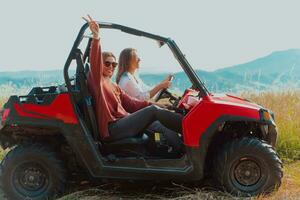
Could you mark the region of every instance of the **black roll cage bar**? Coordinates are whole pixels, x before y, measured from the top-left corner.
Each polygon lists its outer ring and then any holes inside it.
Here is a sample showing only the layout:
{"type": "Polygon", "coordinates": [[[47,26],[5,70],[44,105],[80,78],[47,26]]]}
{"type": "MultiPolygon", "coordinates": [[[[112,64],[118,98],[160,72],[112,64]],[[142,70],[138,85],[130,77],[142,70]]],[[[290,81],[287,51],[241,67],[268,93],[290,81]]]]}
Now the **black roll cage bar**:
{"type": "MultiPolygon", "coordinates": [[[[177,60],[189,78],[194,88],[199,90],[199,96],[202,97],[208,96],[209,92],[202,81],[199,78],[178,47],[175,42],[175,41],[170,38],[168,38],[142,31],[132,28],[117,24],[111,23],[101,22],[97,22],[101,28],[112,29],[116,29],[126,33],[138,36],[142,36],[148,38],[158,41],[160,45],[167,44],[170,49],[177,60]]],[[[64,77],[65,81],[68,91],[71,91],[71,84],[68,72],[70,65],[73,59],[75,59],[75,53],[84,37],[84,33],[88,27],[88,23],[85,23],[81,28],[71,50],[64,67],[64,77]]],[[[83,59],[84,62],[87,57],[87,53],[89,50],[91,39],[90,39],[86,50],[83,59]]]]}

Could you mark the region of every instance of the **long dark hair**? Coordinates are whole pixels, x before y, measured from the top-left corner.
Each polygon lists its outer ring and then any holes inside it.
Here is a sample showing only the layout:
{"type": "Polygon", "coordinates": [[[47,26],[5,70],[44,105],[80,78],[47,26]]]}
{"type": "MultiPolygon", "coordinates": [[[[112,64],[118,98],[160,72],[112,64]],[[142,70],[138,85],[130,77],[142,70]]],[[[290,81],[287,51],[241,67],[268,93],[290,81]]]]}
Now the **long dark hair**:
{"type": "Polygon", "coordinates": [[[118,70],[116,78],[116,82],[119,83],[122,75],[126,72],[127,72],[131,64],[132,56],[133,56],[133,52],[137,50],[133,48],[126,48],[121,51],[119,58],[118,70]]]}

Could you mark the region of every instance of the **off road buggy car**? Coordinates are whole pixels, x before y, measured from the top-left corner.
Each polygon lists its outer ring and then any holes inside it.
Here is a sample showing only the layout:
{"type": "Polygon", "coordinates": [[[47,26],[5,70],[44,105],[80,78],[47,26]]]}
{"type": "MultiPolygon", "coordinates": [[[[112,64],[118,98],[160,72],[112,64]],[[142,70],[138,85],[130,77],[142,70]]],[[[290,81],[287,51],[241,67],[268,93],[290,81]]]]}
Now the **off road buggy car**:
{"type": "Polygon", "coordinates": [[[169,98],[175,111],[184,114],[182,138],[184,145],[182,152],[176,154],[169,148],[168,143],[160,133],[152,133],[146,130],[141,136],[107,143],[100,140],[91,97],[86,84],[86,75],[89,69],[89,54],[91,39],[85,37],[88,24],[84,24],[80,30],[65,64],[64,69],[65,84],[47,87],[35,87],[26,96],[11,96],[5,104],[1,118],[0,141],[3,149],[11,148],[1,163],[1,185],[7,197],[11,199],[32,199],[36,200],[52,198],[62,194],[69,176],[73,172],[85,172],[92,180],[111,179],[142,180],[196,182],[200,181],[205,177],[214,177],[215,183],[232,194],[245,196],[271,192],[280,186],[283,173],[281,161],[274,149],[276,144],[277,132],[273,113],[269,110],[244,99],[229,95],[215,95],[209,92],[172,39],[152,34],[117,24],[105,23],[99,23],[102,29],[115,29],[126,33],[144,37],[158,41],[160,45],[167,45],[191,82],[191,88],[187,88],[183,95],[179,98],[174,96],[168,91],[162,91],[156,100],[165,97],[169,98]],[[191,95],[199,99],[199,103],[187,111],[183,105],[191,95]],[[76,63],[76,72],[74,77],[69,76],[69,69],[72,61],[76,63]],[[86,48],[79,48],[83,39],[88,40],[86,48]]]}

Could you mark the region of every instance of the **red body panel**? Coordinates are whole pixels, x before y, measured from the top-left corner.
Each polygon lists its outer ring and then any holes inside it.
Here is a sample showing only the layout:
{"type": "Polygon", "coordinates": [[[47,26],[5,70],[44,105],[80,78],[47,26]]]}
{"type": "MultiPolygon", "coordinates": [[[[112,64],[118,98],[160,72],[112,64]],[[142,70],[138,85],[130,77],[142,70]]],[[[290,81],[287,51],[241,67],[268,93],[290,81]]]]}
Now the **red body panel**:
{"type": "MultiPolygon", "coordinates": [[[[1,123],[5,122],[9,114],[10,110],[11,109],[4,109],[2,116],[1,123]]],[[[0,112],[0,114],[1,114],[1,113],[0,112]]]]}
{"type": "Polygon", "coordinates": [[[37,118],[44,119],[49,119],[53,118],[61,120],[65,123],[77,124],[78,122],[72,106],[69,94],[59,94],[53,101],[50,105],[28,104],[30,103],[19,104],[15,103],[14,106],[15,109],[18,114],[19,115],[23,117],[37,118]]]}
{"type": "Polygon", "coordinates": [[[218,96],[210,95],[201,100],[195,107],[193,107],[185,117],[183,121],[184,142],[186,146],[194,147],[198,147],[200,139],[202,135],[211,124],[216,120],[223,115],[227,115],[243,117],[252,118],[257,120],[260,119],[259,112],[261,107],[257,105],[237,97],[232,96],[228,95],[218,96]]]}

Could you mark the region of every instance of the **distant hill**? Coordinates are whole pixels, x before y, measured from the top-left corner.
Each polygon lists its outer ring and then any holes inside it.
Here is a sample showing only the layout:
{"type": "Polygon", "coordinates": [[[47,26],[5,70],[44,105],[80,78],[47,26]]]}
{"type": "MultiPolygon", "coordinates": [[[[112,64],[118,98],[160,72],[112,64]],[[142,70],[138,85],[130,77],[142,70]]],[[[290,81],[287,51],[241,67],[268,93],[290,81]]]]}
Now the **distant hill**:
{"type": "Polygon", "coordinates": [[[14,85],[17,87],[24,87],[28,86],[29,87],[37,85],[41,85],[45,86],[50,84],[54,84],[61,83],[63,80],[63,74],[61,70],[54,70],[50,71],[28,71],[8,72],[0,72],[0,85],[7,84],[14,85]]]}
{"type": "MultiPolygon", "coordinates": [[[[196,70],[196,73],[212,92],[235,92],[249,90],[268,90],[289,89],[300,88],[300,49],[289,49],[291,50],[273,52],[269,55],[250,62],[233,66],[227,67],[210,72],[200,70],[196,70]]],[[[174,85],[182,91],[187,85],[186,77],[183,72],[175,73],[174,85]]],[[[159,75],[143,75],[147,81],[153,84],[157,81],[159,75]]],[[[160,80],[162,80],[164,76],[159,76],[160,80]]]]}
{"type": "Polygon", "coordinates": [[[212,72],[219,77],[223,78],[232,84],[234,84],[236,89],[243,89],[252,88],[262,90],[286,87],[300,87],[300,49],[289,49],[291,50],[273,52],[273,53],[269,55],[255,60],[247,63],[221,69],[212,72]]]}
{"type": "MultiPolygon", "coordinates": [[[[290,89],[300,88],[300,49],[290,49],[290,50],[274,52],[267,56],[245,63],[219,69],[212,72],[209,72],[201,70],[196,70],[196,72],[202,80],[212,92],[235,92],[249,90],[274,90],[292,88],[290,89]]],[[[31,71],[9,72],[0,72],[0,85],[12,85],[18,88],[21,87],[30,87],[38,85],[45,86],[50,85],[54,85],[59,83],[63,83],[63,74],[61,70],[54,70],[52,71],[31,71]]],[[[182,72],[174,73],[175,77],[173,85],[173,89],[183,91],[185,88],[190,87],[190,83],[186,75],[182,72]]],[[[141,78],[149,85],[154,85],[156,84],[165,78],[166,74],[140,74],[141,78]]]]}

